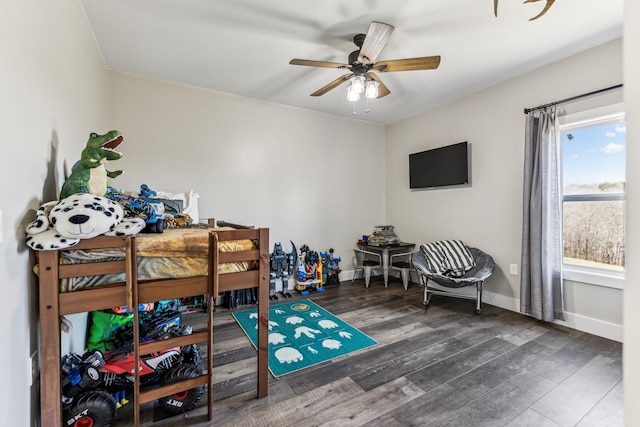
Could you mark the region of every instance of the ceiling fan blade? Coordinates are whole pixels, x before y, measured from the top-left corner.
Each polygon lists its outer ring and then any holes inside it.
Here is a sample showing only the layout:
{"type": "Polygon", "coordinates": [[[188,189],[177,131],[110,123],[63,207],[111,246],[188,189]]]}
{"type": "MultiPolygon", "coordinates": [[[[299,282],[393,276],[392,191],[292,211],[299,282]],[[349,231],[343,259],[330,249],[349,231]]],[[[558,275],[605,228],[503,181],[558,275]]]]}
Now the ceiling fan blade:
{"type": "Polygon", "coordinates": [[[437,69],[440,63],[441,56],[431,56],[427,57],[382,61],[378,62],[373,65],[372,69],[382,72],[411,71],[414,70],[424,70],[437,69]]]}
{"type": "Polygon", "coordinates": [[[368,32],[360,49],[358,60],[362,64],[365,57],[368,59],[368,63],[373,63],[387,42],[394,29],[393,26],[383,23],[374,21],[370,25],[368,32]]]}
{"type": "Polygon", "coordinates": [[[371,77],[374,80],[378,82],[378,94],[377,99],[379,99],[391,93],[390,92],[390,91],[386,86],[375,73],[370,72],[366,74],[371,77]]]}
{"type": "Polygon", "coordinates": [[[352,75],[351,73],[344,75],[333,81],[327,85],[322,88],[311,94],[311,96],[320,96],[337,87],[348,80],[352,75]]]}
{"type": "Polygon", "coordinates": [[[339,69],[340,68],[350,68],[350,65],[346,64],[330,62],[299,59],[292,59],[288,64],[296,65],[311,66],[318,67],[335,68],[339,69]]]}

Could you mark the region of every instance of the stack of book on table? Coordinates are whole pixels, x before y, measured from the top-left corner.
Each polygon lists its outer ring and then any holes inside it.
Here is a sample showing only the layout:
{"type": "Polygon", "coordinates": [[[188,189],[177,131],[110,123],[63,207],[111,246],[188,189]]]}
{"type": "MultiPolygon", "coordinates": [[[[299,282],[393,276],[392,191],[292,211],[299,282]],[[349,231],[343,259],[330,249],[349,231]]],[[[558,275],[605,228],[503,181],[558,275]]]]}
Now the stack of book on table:
{"type": "Polygon", "coordinates": [[[394,231],[394,225],[381,225],[376,227],[375,225],[373,233],[369,236],[368,241],[369,245],[379,246],[383,246],[395,244],[399,243],[399,240],[397,236],[394,231]]]}

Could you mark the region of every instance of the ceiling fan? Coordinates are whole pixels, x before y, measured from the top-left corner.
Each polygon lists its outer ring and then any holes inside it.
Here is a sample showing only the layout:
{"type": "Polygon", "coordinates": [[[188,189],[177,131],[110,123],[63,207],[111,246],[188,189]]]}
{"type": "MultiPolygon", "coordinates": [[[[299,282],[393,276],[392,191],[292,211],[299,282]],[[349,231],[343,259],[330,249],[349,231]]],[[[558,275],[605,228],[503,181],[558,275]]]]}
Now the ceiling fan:
{"type": "Polygon", "coordinates": [[[349,82],[347,89],[347,100],[356,101],[361,93],[365,93],[366,98],[382,98],[390,93],[389,89],[382,82],[375,72],[389,72],[437,69],[440,63],[440,56],[434,56],[374,62],[387,42],[395,27],[381,22],[375,22],[371,23],[367,34],[356,34],[353,40],[358,49],[349,55],[347,64],[330,62],[299,59],[292,59],[289,64],[341,69],[348,69],[350,73],[345,74],[310,95],[313,96],[320,96],[344,83],[349,82]]]}

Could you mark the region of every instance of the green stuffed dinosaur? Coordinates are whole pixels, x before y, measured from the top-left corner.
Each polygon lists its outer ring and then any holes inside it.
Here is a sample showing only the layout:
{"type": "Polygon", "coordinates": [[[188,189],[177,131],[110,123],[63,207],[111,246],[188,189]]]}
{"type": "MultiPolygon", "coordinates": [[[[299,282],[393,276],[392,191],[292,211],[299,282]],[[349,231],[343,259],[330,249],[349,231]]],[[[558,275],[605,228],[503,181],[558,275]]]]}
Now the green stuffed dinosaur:
{"type": "Polygon", "coordinates": [[[123,140],[121,133],[115,129],[103,135],[99,135],[95,133],[91,133],[86,146],[82,151],[81,158],[73,167],[71,175],[67,178],[62,187],[60,195],[60,200],[77,193],[88,193],[100,196],[104,196],[107,189],[107,178],[114,178],[122,174],[124,171],[108,171],[104,165],[109,161],[116,160],[122,158],[122,153],[114,150],[123,140]]]}

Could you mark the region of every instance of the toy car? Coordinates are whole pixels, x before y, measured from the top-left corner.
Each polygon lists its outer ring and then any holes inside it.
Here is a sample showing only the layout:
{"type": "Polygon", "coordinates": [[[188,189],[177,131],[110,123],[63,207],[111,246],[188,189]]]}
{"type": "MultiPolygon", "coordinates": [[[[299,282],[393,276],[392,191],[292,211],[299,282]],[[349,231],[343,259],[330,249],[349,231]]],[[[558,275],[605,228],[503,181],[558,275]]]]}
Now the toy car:
{"type": "MultiPolygon", "coordinates": [[[[109,427],[113,421],[118,409],[129,402],[127,398],[135,385],[134,358],[131,345],[104,354],[97,350],[87,352],[81,356],[73,353],[62,358],[62,399],[64,418],[64,425],[72,427],[109,427]]],[[[199,376],[201,372],[198,367],[202,358],[200,348],[196,343],[180,347],[172,348],[156,353],[140,357],[139,366],[140,386],[142,390],[170,384],[199,376]]],[[[191,389],[160,398],[158,403],[167,413],[178,414],[193,409],[203,396],[205,386],[198,386],[191,389]]],[[[161,325],[155,324],[149,329],[153,336],[174,336],[191,334],[190,328],[175,323],[168,327],[165,320],[161,325]]]]}

